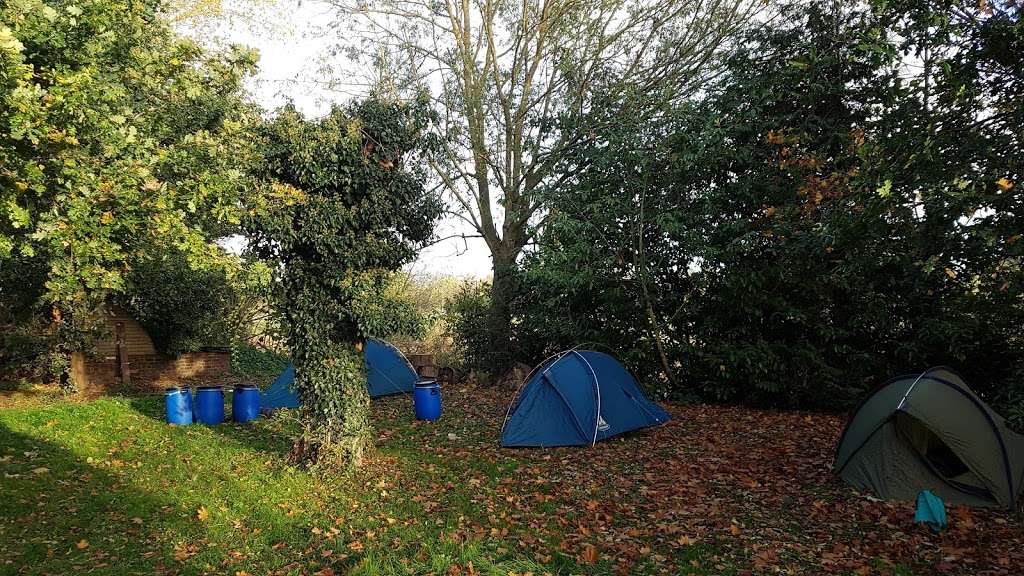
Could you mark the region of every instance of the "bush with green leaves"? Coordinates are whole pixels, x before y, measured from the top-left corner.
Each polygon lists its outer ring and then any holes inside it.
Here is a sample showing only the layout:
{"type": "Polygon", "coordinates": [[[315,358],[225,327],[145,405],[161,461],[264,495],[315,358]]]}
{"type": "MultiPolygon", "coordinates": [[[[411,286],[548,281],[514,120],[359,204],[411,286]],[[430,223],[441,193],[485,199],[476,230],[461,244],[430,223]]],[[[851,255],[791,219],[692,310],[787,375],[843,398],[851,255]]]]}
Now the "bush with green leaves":
{"type": "Polygon", "coordinates": [[[234,339],[231,327],[227,324],[236,289],[229,277],[229,271],[220,267],[194,269],[182,254],[172,253],[159,258],[151,258],[135,266],[128,277],[129,291],[123,300],[124,307],[146,330],[158,351],[171,355],[195,351],[204,346],[228,346],[234,339]]]}
{"type": "Polygon", "coordinates": [[[112,296],[124,293],[133,266],[152,255],[179,250],[198,266],[220,257],[222,251],[211,242],[239,223],[240,196],[252,189],[249,170],[256,159],[253,130],[261,118],[246,100],[242,82],[255,68],[256,52],[236,46],[217,54],[205,53],[197,44],[178,36],[160,16],[161,3],[156,0],[98,0],[87,2],[16,0],[0,4],[0,163],[0,268],[19,266],[25,260],[47,271],[41,285],[22,284],[21,290],[39,295],[29,306],[38,317],[66,326],[58,330],[60,353],[79,349],[112,296]]]}
{"type": "Polygon", "coordinates": [[[471,371],[490,372],[494,366],[493,339],[491,335],[491,302],[490,298],[491,288],[489,281],[480,281],[466,280],[459,286],[458,290],[445,301],[443,310],[453,344],[453,349],[457,351],[457,369],[471,371]]]}
{"type": "Polygon", "coordinates": [[[290,357],[278,351],[264,349],[242,342],[237,342],[231,348],[231,371],[233,375],[259,378],[276,377],[284,371],[290,362],[290,357]]]}
{"type": "Polygon", "coordinates": [[[292,456],[299,462],[334,466],[358,463],[371,441],[369,401],[361,351],[366,337],[397,331],[415,330],[419,320],[411,306],[396,306],[387,289],[392,272],[411,259],[433,233],[433,223],[440,213],[440,200],[426,189],[418,154],[431,142],[425,138],[432,116],[425,98],[406,103],[374,99],[335,109],[321,119],[309,120],[290,107],[281,110],[265,128],[266,170],[269,192],[249,208],[246,226],[252,253],[270,264],[281,287],[277,304],[296,371],[295,386],[302,403],[304,434],[292,456]]]}
{"type": "Polygon", "coordinates": [[[730,53],[722,77],[698,96],[642,93],[595,105],[593,112],[623,119],[562,160],[576,175],[562,187],[547,191],[551,211],[537,250],[525,258],[520,304],[523,332],[555,349],[575,342],[598,341],[618,351],[648,384],[661,383],[672,394],[696,393],[709,400],[780,406],[843,408],[889,375],[922,371],[933,364],[952,364],[980,393],[992,399],[1011,384],[1024,366],[1024,240],[1024,132],[1024,37],[1019,7],[904,0],[866,3],[792,3],[774,21],[752,27],[730,53]]]}
{"type": "Polygon", "coordinates": [[[415,313],[423,321],[417,334],[409,334],[394,332],[389,335],[383,335],[393,344],[408,354],[431,354],[436,365],[440,367],[457,367],[461,362],[461,352],[454,344],[448,316],[445,310],[445,304],[461,287],[462,281],[456,277],[403,271],[395,274],[391,287],[399,298],[415,309],[415,313]]]}

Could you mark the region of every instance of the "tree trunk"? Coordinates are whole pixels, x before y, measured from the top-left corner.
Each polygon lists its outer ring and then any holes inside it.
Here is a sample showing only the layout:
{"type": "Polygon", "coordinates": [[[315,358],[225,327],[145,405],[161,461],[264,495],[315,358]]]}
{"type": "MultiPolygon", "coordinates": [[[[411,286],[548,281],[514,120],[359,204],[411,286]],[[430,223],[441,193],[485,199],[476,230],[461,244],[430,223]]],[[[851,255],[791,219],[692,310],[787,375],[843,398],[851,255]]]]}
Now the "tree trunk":
{"type": "Polygon", "coordinates": [[[651,326],[652,333],[655,343],[656,351],[665,374],[672,388],[673,392],[678,392],[680,388],[679,384],[666,353],[662,340],[662,333],[652,305],[646,294],[645,288],[645,310],[651,326]]]}
{"type": "Polygon", "coordinates": [[[330,320],[324,318],[321,310],[312,304],[317,298],[301,292],[288,300],[289,340],[295,371],[294,385],[300,399],[303,424],[303,432],[288,456],[292,463],[305,466],[316,466],[326,469],[345,469],[360,466],[365,452],[372,446],[372,427],[370,423],[370,400],[367,392],[365,366],[362,342],[338,337],[330,320]]]}
{"type": "Polygon", "coordinates": [[[492,281],[489,330],[493,355],[493,368],[495,372],[501,372],[511,365],[515,359],[511,329],[511,306],[515,291],[514,280],[515,255],[510,256],[503,254],[493,253],[492,257],[493,267],[493,277],[492,281]]]}

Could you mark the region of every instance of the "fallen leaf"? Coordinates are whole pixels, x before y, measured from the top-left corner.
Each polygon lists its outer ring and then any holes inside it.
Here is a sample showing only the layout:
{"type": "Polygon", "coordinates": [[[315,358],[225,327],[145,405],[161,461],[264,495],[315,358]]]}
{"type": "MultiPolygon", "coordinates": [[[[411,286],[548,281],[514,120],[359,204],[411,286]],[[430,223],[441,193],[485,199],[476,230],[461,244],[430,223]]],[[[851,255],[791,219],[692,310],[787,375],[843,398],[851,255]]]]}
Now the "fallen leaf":
{"type": "Polygon", "coordinates": [[[76,545],[77,549],[83,550],[89,547],[89,541],[85,539],[81,539],[76,545]]]}
{"type": "Polygon", "coordinates": [[[206,521],[209,516],[209,512],[205,507],[201,506],[197,511],[197,518],[201,521],[206,521]]]}

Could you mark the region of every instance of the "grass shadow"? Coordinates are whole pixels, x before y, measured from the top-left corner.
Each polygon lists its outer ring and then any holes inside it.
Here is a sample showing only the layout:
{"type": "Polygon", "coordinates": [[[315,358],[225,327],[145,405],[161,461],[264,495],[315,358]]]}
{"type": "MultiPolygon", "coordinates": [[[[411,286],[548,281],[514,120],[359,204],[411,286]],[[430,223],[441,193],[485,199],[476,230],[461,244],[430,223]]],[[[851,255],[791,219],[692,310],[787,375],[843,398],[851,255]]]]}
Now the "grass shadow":
{"type": "Polygon", "coordinates": [[[108,471],[100,461],[93,463],[82,459],[65,448],[12,430],[0,420],[0,459],[3,472],[2,486],[5,497],[0,500],[0,556],[4,573],[23,574],[46,572],[71,573],[116,568],[125,573],[163,573],[175,565],[173,548],[157,544],[149,548],[155,534],[174,531],[191,540],[202,539],[203,528],[182,520],[176,501],[168,495],[146,494],[135,490],[115,472],[108,471]]]}

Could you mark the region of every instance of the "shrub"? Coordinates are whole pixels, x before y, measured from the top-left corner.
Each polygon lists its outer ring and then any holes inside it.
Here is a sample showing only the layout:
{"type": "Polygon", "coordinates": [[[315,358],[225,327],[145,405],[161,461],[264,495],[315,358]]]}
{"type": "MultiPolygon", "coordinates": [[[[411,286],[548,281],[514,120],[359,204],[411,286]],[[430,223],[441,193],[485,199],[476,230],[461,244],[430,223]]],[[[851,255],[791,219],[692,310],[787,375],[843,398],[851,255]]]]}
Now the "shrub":
{"type": "Polygon", "coordinates": [[[286,368],[290,361],[288,356],[278,351],[264,349],[245,343],[237,343],[231,347],[231,370],[233,374],[245,377],[276,377],[286,368]]]}
{"type": "Polygon", "coordinates": [[[455,293],[445,302],[444,310],[456,354],[454,365],[464,370],[489,371],[493,366],[494,353],[490,333],[490,281],[467,281],[463,283],[455,293]]]}

